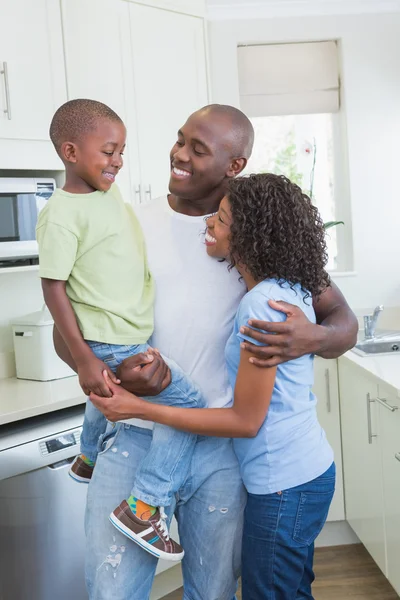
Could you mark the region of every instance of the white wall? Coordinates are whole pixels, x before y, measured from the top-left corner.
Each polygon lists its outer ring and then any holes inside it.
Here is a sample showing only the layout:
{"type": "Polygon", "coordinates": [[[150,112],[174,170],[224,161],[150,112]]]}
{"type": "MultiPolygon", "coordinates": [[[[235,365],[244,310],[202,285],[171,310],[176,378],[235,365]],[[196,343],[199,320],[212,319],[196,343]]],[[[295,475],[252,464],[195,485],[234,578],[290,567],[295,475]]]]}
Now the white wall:
{"type": "Polygon", "coordinates": [[[239,96],[236,51],[237,44],[339,39],[341,51],[342,108],[347,122],[347,144],[353,236],[355,276],[335,279],[353,307],[368,307],[382,303],[388,306],[400,305],[400,270],[399,266],[400,248],[400,200],[398,179],[400,167],[400,14],[387,15],[339,16],[223,21],[209,23],[210,62],[212,93],[212,101],[239,106],[239,96]]]}

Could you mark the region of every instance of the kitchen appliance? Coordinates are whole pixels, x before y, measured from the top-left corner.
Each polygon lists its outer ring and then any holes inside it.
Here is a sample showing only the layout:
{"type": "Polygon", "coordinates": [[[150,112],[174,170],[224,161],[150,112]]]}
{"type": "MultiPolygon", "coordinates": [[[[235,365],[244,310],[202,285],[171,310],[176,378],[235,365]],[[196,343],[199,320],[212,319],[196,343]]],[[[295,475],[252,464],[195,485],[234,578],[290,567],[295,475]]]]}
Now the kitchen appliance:
{"type": "Polygon", "coordinates": [[[41,310],[16,319],[11,323],[12,327],[16,365],[17,378],[42,381],[47,381],[69,377],[75,375],[71,368],[58,357],[54,349],[53,340],[53,328],[54,322],[45,304],[41,310]]]}
{"type": "Polygon", "coordinates": [[[36,242],[35,231],[38,215],[56,188],[55,180],[50,178],[0,178],[0,268],[38,263],[38,247],[36,242]]]}
{"type": "Polygon", "coordinates": [[[84,410],[83,405],[0,427],[0,600],[88,600],[84,582],[84,514],[86,501],[87,485],[77,483],[67,474],[71,463],[80,450],[79,442],[84,410]]]}

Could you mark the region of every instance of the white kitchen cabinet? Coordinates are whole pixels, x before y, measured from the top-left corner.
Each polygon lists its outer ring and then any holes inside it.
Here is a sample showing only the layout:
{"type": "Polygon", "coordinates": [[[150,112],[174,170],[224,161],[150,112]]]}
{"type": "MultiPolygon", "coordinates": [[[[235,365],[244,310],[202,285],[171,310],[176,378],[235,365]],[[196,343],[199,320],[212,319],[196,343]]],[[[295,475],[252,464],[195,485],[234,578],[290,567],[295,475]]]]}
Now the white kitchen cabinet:
{"type": "Polygon", "coordinates": [[[382,460],[384,507],[387,553],[388,579],[399,595],[400,593],[400,402],[399,393],[388,385],[379,384],[378,397],[379,401],[380,425],[378,434],[381,438],[382,460]]]}
{"type": "Polygon", "coordinates": [[[139,187],[138,149],[137,145],[136,126],[130,40],[129,13],[128,3],[116,0],[61,0],[65,54],[65,60],[68,88],[68,99],[85,98],[97,100],[110,106],[124,121],[128,132],[126,151],[124,153],[124,166],[119,173],[117,181],[126,202],[133,202],[135,186],[139,187]]]}
{"type": "Polygon", "coordinates": [[[379,406],[374,400],[378,393],[378,380],[344,356],[339,361],[339,380],[344,480],[346,519],[383,572],[387,576],[385,521],[384,520],[383,482],[381,456],[382,436],[378,436],[379,424],[379,406]]]}
{"type": "Polygon", "coordinates": [[[135,87],[135,102],[137,113],[137,130],[140,158],[141,182],[141,199],[146,200],[167,193],[170,174],[169,152],[175,142],[179,127],[183,125],[189,115],[207,103],[208,99],[207,91],[206,60],[203,19],[137,4],[129,3],[132,47],[132,59],[135,87]]]}
{"type": "Polygon", "coordinates": [[[186,14],[203,17],[206,11],[206,4],[205,0],[128,0],[135,3],[150,6],[167,10],[180,12],[186,14]]]}
{"type": "Polygon", "coordinates": [[[336,485],[335,494],[333,498],[328,517],[328,521],[335,521],[344,520],[345,516],[344,511],[343,482],[341,438],[340,415],[337,360],[327,360],[316,357],[314,363],[314,385],[313,390],[318,399],[317,410],[319,421],[325,432],[328,440],[333,449],[335,458],[336,470],[336,485]]]}
{"type": "MultiPolygon", "coordinates": [[[[66,91],[59,0],[1,0],[0,7],[0,79],[0,140],[29,140],[37,143],[47,141],[50,147],[48,132],[51,119],[56,108],[66,100],[66,91]]],[[[14,161],[10,163],[10,145],[8,144],[8,158],[5,150],[1,147],[0,162],[2,168],[22,168],[19,155],[15,154],[14,161]]],[[[17,146],[11,143],[11,150],[17,146]]],[[[31,161],[36,164],[34,156],[31,161]]]]}

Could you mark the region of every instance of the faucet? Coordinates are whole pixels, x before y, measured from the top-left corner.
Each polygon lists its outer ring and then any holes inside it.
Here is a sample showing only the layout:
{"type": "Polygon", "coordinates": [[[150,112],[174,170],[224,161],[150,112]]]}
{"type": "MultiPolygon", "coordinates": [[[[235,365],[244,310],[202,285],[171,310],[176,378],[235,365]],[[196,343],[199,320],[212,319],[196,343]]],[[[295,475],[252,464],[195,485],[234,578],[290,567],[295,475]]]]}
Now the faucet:
{"type": "Polygon", "coordinates": [[[364,316],[364,339],[374,339],[375,331],[379,315],[383,311],[384,307],[383,305],[379,305],[375,307],[372,315],[368,315],[364,316]]]}

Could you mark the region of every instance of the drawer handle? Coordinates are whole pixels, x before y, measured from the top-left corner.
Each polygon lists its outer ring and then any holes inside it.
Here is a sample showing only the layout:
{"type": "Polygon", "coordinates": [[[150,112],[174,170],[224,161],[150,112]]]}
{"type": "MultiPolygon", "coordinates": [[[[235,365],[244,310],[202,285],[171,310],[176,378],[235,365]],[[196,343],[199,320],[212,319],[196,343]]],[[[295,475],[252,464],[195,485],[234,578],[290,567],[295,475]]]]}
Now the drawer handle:
{"type": "Polygon", "coordinates": [[[8,120],[11,120],[11,106],[9,88],[8,69],[7,62],[3,62],[3,67],[0,71],[0,74],[4,75],[5,87],[6,104],[6,108],[4,109],[4,113],[8,115],[8,120]]]}
{"type": "Polygon", "coordinates": [[[330,380],[330,372],[328,368],[326,368],[325,371],[326,394],[326,398],[327,398],[326,402],[327,410],[328,413],[331,413],[331,401],[330,380]]]}
{"type": "Polygon", "coordinates": [[[382,400],[382,398],[376,397],[375,399],[379,404],[392,412],[395,412],[400,407],[396,406],[391,406],[384,397],[382,400]]]}
{"type": "Polygon", "coordinates": [[[377,435],[376,434],[372,434],[371,413],[371,403],[374,402],[374,399],[371,399],[369,392],[366,396],[367,412],[367,417],[368,437],[368,443],[372,445],[372,438],[377,437],[377,435]]]}

